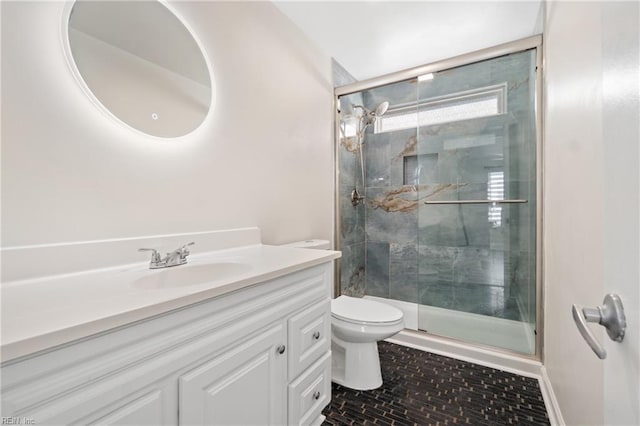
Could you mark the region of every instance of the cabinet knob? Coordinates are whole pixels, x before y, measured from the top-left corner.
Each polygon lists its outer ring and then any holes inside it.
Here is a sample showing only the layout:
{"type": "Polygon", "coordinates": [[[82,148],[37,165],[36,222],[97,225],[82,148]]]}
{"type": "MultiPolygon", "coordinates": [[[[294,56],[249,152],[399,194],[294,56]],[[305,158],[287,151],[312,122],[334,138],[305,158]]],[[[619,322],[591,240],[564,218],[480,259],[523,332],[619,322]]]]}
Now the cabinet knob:
{"type": "Polygon", "coordinates": [[[282,354],[284,353],[286,349],[285,345],[281,345],[277,347],[276,350],[278,354],[282,354]]]}
{"type": "Polygon", "coordinates": [[[319,331],[315,331],[317,332],[314,332],[313,337],[315,340],[319,340],[320,336],[320,332],[319,331]]]}
{"type": "Polygon", "coordinates": [[[320,391],[316,391],[313,395],[313,397],[316,401],[317,400],[319,399],[321,395],[320,391]]]}

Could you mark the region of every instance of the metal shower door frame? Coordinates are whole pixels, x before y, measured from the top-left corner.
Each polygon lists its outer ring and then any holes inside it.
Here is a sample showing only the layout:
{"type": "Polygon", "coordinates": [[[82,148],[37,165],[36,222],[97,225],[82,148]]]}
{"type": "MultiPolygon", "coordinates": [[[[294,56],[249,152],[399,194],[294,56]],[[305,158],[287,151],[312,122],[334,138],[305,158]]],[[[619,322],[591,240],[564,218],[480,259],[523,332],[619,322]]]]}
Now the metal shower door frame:
{"type": "MultiPolygon", "coordinates": [[[[441,71],[536,48],[536,74],[534,107],[536,138],[536,295],[535,355],[530,355],[469,342],[463,342],[473,347],[488,349],[519,357],[543,362],[544,306],[543,269],[543,230],[544,222],[542,217],[543,207],[543,149],[542,92],[543,71],[542,54],[543,38],[541,34],[521,39],[431,63],[334,88],[334,169],[335,219],[334,239],[337,251],[342,249],[342,242],[340,237],[341,221],[339,181],[340,143],[340,114],[337,107],[339,97],[417,78],[418,76],[441,71]]],[[[341,291],[341,259],[337,260],[335,270],[334,294],[337,298],[341,291]]],[[[443,339],[459,342],[459,340],[443,337],[443,339]]]]}

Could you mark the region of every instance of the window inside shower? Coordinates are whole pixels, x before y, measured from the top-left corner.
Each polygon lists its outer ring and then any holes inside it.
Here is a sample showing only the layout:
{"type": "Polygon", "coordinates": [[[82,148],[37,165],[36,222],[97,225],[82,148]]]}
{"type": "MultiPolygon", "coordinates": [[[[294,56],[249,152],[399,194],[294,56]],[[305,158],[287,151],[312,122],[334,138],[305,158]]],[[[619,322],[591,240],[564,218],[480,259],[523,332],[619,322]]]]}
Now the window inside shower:
{"type": "Polygon", "coordinates": [[[432,73],[434,78],[405,80],[341,96],[338,146],[339,238],[343,254],[340,271],[340,287],[343,294],[384,299],[411,314],[406,322],[427,333],[529,355],[536,355],[537,291],[537,221],[536,48],[432,73]],[[362,105],[365,111],[373,111],[386,100],[390,107],[359,135],[356,131],[362,112],[354,105],[362,105]],[[354,188],[365,198],[355,206],[349,198],[354,188]]]}
{"type": "Polygon", "coordinates": [[[505,103],[506,83],[497,86],[487,87],[436,97],[419,102],[412,102],[407,105],[396,106],[375,121],[374,133],[379,133],[452,122],[501,114],[505,112],[505,103]]]}

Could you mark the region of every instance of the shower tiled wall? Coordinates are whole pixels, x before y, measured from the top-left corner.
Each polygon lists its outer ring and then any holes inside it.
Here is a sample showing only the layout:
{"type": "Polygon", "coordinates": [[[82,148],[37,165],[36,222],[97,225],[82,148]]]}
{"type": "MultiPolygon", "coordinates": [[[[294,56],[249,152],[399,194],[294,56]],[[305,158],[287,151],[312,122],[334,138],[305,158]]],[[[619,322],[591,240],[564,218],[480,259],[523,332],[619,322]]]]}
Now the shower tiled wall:
{"type": "Polygon", "coordinates": [[[339,179],[338,183],[340,216],[339,229],[341,243],[342,257],[340,261],[341,293],[350,296],[362,297],[365,293],[365,213],[363,202],[356,206],[352,205],[350,195],[356,186],[360,194],[364,194],[362,179],[362,172],[359,155],[359,144],[355,132],[352,104],[362,105],[363,101],[361,93],[356,94],[342,97],[339,104],[342,120],[340,132],[338,154],[339,179]]]}
{"type": "Polygon", "coordinates": [[[376,134],[371,127],[367,131],[364,143],[366,179],[366,203],[352,207],[348,196],[355,181],[361,192],[360,172],[356,141],[345,137],[340,146],[340,180],[343,251],[342,284],[344,294],[369,295],[535,323],[536,152],[534,115],[535,51],[528,51],[437,73],[434,79],[419,83],[415,80],[389,85],[351,96],[347,103],[361,103],[373,110],[380,102],[389,101],[392,109],[400,105],[408,105],[436,97],[506,82],[507,111],[500,115],[376,134]],[[504,198],[528,200],[526,204],[502,204],[498,221],[490,221],[489,205],[425,205],[424,200],[488,199],[490,172],[500,172],[504,180],[504,198]]]}

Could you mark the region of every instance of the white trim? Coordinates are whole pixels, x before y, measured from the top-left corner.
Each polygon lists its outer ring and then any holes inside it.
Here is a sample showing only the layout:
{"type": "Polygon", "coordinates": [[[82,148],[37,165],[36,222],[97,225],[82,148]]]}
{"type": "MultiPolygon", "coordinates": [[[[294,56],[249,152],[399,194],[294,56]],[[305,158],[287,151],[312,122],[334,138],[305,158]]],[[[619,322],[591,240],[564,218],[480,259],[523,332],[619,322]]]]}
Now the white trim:
{"type": "Polygon", "coordinates": [[[541,375],[539,379],[540,387],[543,398],[547,411],[552,426],[563,426],[566,424],[563,419],[559,404],[556,397],[550,380],[548,376],[546,368],[542,365],[541,370],[541,375]]]}

